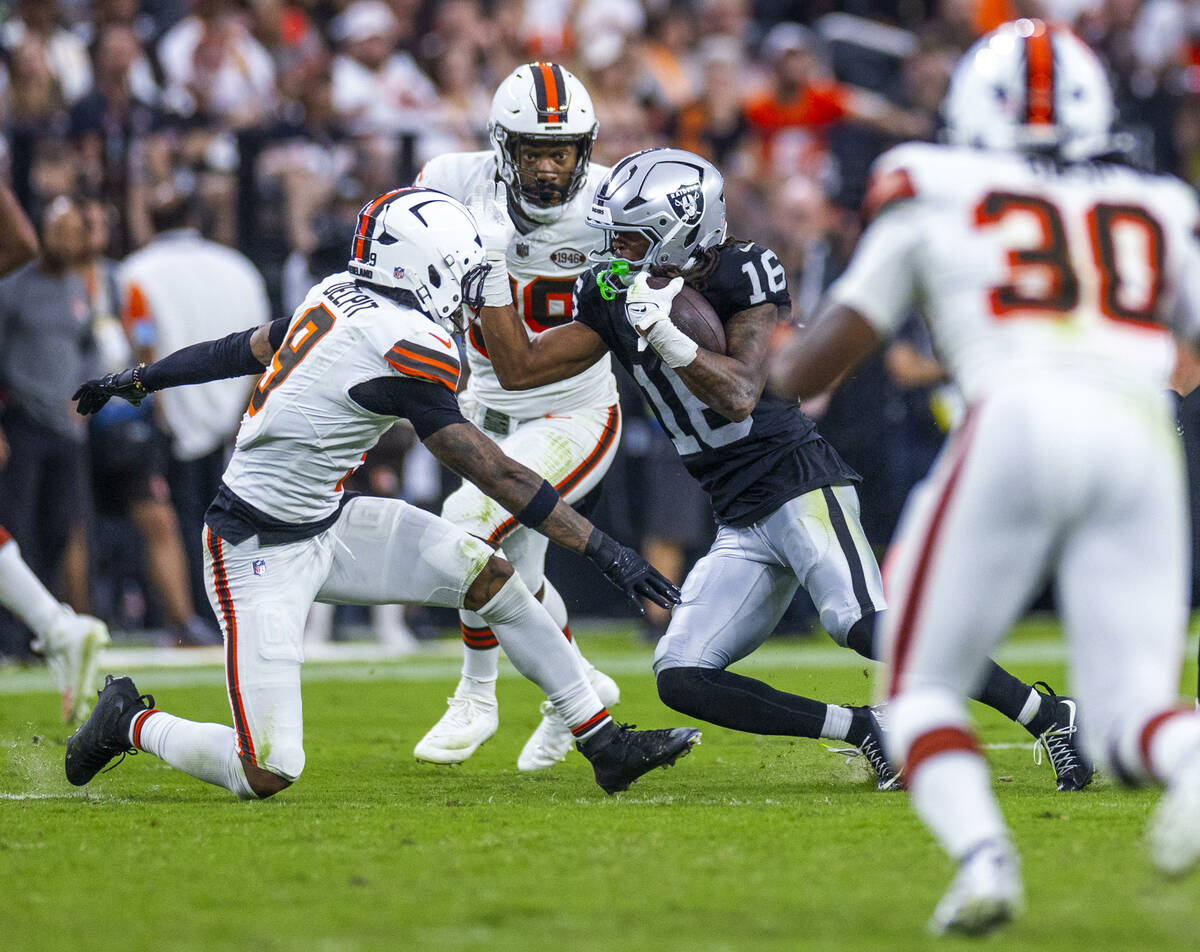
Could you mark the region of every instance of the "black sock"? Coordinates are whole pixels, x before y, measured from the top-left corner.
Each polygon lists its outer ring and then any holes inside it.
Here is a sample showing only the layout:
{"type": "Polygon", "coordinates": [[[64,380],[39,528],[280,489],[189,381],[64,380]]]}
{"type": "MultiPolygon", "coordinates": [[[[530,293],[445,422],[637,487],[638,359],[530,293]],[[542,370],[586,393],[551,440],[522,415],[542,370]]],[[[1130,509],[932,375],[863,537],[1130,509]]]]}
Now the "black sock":
{"type": "Polygon", "coordinates": [[[824,726],[827,704],[812,699],[779,691],[760,681],[719,669],[688,667],[663,669],[658,675],[657,682],[660,697],[665,704],[680,713],[700,718],[716,725],[750,733],[818,738],[824,726]]]}
{"type": "MultiPolygon", "coordinates": [[[[987,675],[982,688],[974,697],[1016,722],[1029,697],[1032,687],[1014,676],[990,659],[987,662],[987,675]]],[[[1054,707],[1043,700],[1039,711],[1030,723],[1024,726],[1036,737],[1048,727],[1054,716],[1054,707]]]]}
{"type": "Polygon", "coordinates": [[[874,636],[878,614],[872,611],[865,614],[853,625],[847,634],[847,646],[864,657],[873,660],[877,659],[874,642],[874,636]]]}
{"type": "Polygon", "coordinates": [[[874,726],[871,716],[871,711],[870,707],[851,707],[852,715],[851,726],[846,737],[846,741],[853,746],[857,747],[861,745],[874,726]]]}

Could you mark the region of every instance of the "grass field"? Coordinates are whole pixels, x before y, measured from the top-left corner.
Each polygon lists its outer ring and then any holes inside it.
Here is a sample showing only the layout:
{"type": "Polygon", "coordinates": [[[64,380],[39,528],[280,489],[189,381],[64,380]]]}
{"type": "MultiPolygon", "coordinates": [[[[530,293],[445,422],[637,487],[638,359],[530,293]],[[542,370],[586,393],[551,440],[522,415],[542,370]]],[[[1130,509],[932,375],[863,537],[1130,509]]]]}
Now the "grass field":
{"type": "MultiPolygon", "coordinates": [[[[837,950],[841,952],[975,947],[971,940],[927,938],[923,925],[953,871],[898,794],[878,794],[860,771],[811,741],[756,737],[705,726],[703,744],[674,768],[649,774],[628,793],[605,797],[578,753],[551,772],[525,776],[515,769],[516,754],[538,718],[536,689],[515,676],[501,680],[501,730],[467,765],[445,769],[413,762],[411,746],[439,715],[458,666],[449,655],[385,662],[305,665],[306,768],[302,781],[270,802],[241,803],[142,754],[78,791],[62,777],[64,729],[55,721],[56,701],[32,672],[0,670],[0,950],[73,950],[510,950],[837,950]]],[[[988,947],[1007,950],[1195,950],[1200,942],[1200,877],[1166,884],[1148,867],[1140,837],[1156,793],[1120,790],[1102,776],[1084,794],[1057,794],[1049,766],[1034,767],[1025,732],[978,708],[1000,797],[1025,862],[1028,913],[988,947]]],[[[864,702],[870,690],[863,664],[823,640],[773,642],[738,668],[784,688],[840,702],[864,702]]],[[[589,639],[589,655],[622,683],[619,717],[648,728],[682,722],[658,702],[648,670],[650,650],[625,633],[589,639]]],[[[221,670],[210,667],[130,671],[164,709],[193,718],[228,722],[221,670]]],[[[1002,657],[1018,675],[1064,684],[1060,653],[1050,625],[1028,624],[1002,657]]],[[[1194,662],[1184,684],[1195,686],[1194,662]]]]}

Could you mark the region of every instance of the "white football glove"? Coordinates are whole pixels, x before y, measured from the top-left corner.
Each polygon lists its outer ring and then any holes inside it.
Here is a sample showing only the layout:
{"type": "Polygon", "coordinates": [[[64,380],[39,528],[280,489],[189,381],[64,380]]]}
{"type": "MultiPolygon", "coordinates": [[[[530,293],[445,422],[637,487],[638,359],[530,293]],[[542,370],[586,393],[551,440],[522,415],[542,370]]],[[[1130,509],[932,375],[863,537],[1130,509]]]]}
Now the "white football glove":
{"type": "Polygon", "coordinates": [[[626,292],[625,311],[627,319],[640,336],[638,347],[641,351],[648,342],[668,366],[675,368],[686,366],[695,359],[698,345],[672,323],[670,315],[673,300],[683,287],[684,278],[677,276],[662,288],[656,289],[649,287],[647,274],[643,271],[638,273],[626,292]]]}
{"type": "Polygon", "coordinates": [[[507,268],[507,251],[514,234],[515,227],[508,210],[506,185],[502,182],[483,182],[475,189],[467,205],[475,219],[491,270],[484,281],[483,294],[484,306],[501,307],[512,303],[512,291],[507,268]]]}

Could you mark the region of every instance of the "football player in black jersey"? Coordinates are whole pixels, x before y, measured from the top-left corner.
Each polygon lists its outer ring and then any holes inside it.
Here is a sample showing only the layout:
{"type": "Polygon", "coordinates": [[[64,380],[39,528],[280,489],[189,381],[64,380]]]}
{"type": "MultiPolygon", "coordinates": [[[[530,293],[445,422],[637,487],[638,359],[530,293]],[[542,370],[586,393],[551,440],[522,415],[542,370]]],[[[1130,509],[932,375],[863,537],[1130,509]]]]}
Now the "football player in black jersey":
{"type": "MultiPolygon", "coordinates": [[[[682,150],[658,148],[637,152],[617,162],[597,190],[587,221],[608,234],[605,263],[581,274],[574,290],[574,321],[529,339],[511,307],[484,306],[480,326],[502,387],[522,390],[570,377],[611,351],[638,383],[688,469],[710,496],[719,528],[713,547],[695,566],[683,585],[683,599],[657,648],[654,663],[660,697],[670,707],[725,727],[754,733],[844,740],[866,756],[884,788],[896,785],[879,740],[879,725],[870,707],[845,707],[794,695],[725,669],[766,641],[801,584],[818,608],[823,625],[837,643],[872,658],[875,619],[885,606],[879,569],[859,522],[856,475],[797,405],[764,393],[768,340],[777,323],[791,316],[785,269],[770,248],[727,237],[722,175],[708,161],[682,150]],[[726,354],[703,350],[669,321],[671,301],[685,281],[707,299],[725,325],[726,354]],[[648,274],[673,278],[660,290],[648,287],[648,274]]],[[[1047,747],[1061,790],[1085,787],[1094,772],[1074,743],[1074,702],[1023,683],[993,663],[978,699],[1020,722],[1047,747]]],[[[485,240],[502,238],[481,225],[485,240]]]]}

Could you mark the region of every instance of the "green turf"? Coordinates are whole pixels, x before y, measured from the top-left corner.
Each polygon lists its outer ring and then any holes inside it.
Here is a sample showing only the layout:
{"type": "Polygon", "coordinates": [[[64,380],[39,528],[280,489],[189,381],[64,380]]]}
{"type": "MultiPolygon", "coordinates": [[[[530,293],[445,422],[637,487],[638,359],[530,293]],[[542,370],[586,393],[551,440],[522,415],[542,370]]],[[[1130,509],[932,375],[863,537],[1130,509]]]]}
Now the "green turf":
{"type": "MultiPolygon", "coordinates": [[[[914,818],[903,794],[879,794],[857,769],[810,741],[754,737],[706,727],[703,744],[674,769],[651,773],[629,792],[608,798],[593,785],[586,762],[576,753],[552,772],[528,776],[515,770],[515,755],[537,720],[537,691],[518,678],[501,681],[501,732],[463,767],[440,768],[413,762],[411,747],[438,715],[453,681],[451,660],[306,666],[307,768],[300,783],[270,802],[241,803],[142,754],[77,791],[62,778],[64,729],[53,720],[56,700],[24,672],[0,671],[0,948],[7,950],[461,950],[835,950],[839,952],[976,947],[966,940],[925,937],[924,923],[951,874],[950,866],[914,818]]],[[[990,751],[999,794],[1025,862],[1029,912],[988,947],[1007,950],[1193,950],[1198,944],[1200,878],[1165,884],[1149,868],[1139,838],[1156,794],[1123,791],[1101,778],[1083,795],[1056,794],[1049,767],[1035,768],[1028,748],[990,751]]],[[[865,701],[871,688],[860,664],[822,642],[767,645],[744,670],[784,688],[843,702],[865,701]]],[[[592,638],[588,651],[601,666],[620,672],[622,717],[645,727],[681,722],[657,701],[648,671],[649,650],[626,636],[592,638]]],[[[220,670],[135,672],[140,690],[157,693],[160,706],[190,718],[228,721],[220,670]]],[[[1062,666],[1054,648],[1034,626],[1014,646],[1014,672],[1062,685],[1062,666]]],[[[1028,738],[1006,722],[983,711],[978,720],[985,743],[1020,743],[1028,738]]]]}

